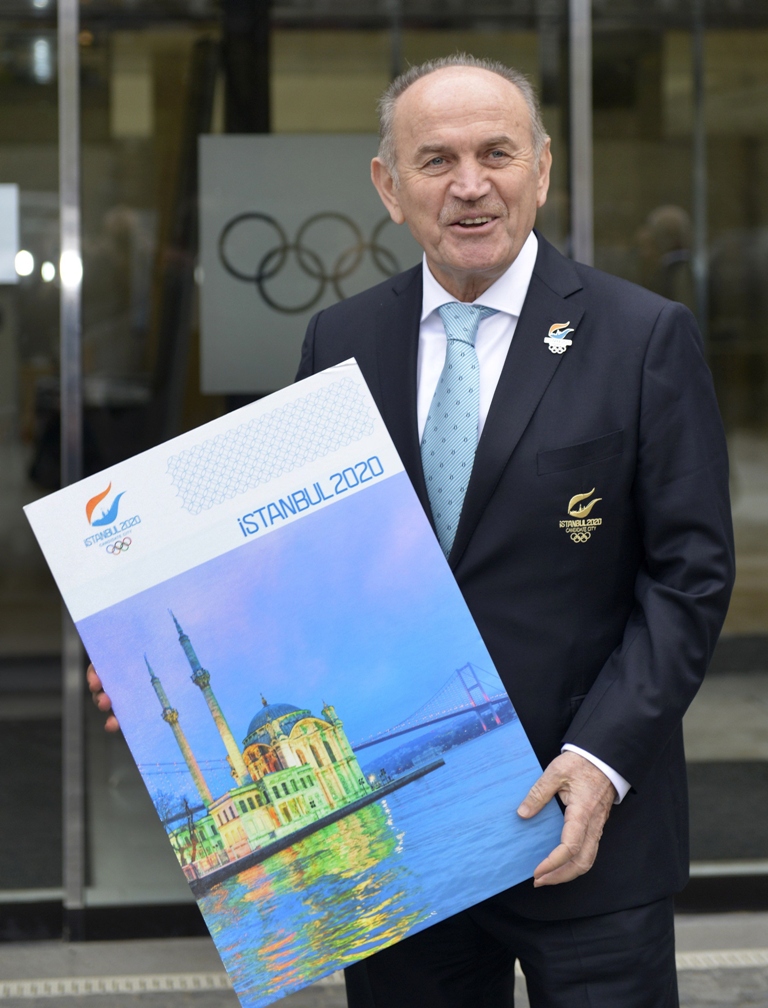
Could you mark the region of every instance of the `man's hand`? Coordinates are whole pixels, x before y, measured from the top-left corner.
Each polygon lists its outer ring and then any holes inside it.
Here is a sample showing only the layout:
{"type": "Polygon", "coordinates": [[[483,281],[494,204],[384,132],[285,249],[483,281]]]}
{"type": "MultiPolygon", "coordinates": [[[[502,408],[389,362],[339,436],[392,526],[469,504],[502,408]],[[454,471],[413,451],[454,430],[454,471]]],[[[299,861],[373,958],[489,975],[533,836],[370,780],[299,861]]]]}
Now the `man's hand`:
{"type": "Polygon", "coordinates": [[[109,697],[103,690],[101,681],[92,664],[89,664],[86,674],[88,685],[95,706],[102,712],[109,712],[105,724],[105,730],[109,732],[115,732],[119,731],[119,722],[115,716],[111,711],[111,701],[109,697]]]}
{"type": "Polygon", "coordinates": [[[566,807],[560,844],[534,869],[534,886],[554,885],[570,881],[587,872],[594,862],[602,832],[616,795],[615,787],[596,766],[577,753],[566,751],[552,761],[516,811],[522,818],[535,816],[557,793],[566,807]]]}

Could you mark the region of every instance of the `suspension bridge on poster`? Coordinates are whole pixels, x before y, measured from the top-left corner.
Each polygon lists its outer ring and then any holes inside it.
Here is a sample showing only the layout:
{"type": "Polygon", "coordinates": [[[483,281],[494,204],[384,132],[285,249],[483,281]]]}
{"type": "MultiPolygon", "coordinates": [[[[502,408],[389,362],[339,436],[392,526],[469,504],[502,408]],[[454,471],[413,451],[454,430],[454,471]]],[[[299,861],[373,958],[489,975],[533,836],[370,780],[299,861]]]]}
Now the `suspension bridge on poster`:
{"type": "Polygon", "coordinates": [[[501,724],[499,712],[502,706],[511,704],[498,677],[478,669],[470,662],[453,672],[444,684],[423,704],[404,719],[386,730],[354,743],[352,749],[357,752],[372,746],[453,718],[470,714],[477,715],[484,729],[501,724]]]}

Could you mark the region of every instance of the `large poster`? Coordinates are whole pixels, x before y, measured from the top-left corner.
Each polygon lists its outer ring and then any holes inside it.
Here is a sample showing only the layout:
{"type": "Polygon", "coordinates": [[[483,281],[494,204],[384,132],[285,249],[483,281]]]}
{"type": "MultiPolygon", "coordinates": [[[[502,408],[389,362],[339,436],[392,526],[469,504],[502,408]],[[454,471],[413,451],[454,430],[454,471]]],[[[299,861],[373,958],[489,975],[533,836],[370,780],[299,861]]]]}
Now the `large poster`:
{"type": "Polygon", "coordinates": [[[514,811],[541,770],[355,363],[346,362],[27,507],[26,511],[84,641],[111,697],[125,735],[242,1004],[253,1008],[267,1003],[531,876],[534,867],[558,842],[562,819],[555,804],[527,822],[514,811]]]}

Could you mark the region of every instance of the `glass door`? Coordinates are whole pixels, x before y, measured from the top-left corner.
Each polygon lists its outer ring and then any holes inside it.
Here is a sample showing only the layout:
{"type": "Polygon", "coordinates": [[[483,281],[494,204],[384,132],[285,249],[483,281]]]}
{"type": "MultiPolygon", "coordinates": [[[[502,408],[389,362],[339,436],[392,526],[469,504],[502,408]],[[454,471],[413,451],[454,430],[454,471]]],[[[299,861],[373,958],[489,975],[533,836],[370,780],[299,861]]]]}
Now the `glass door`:
{"type": "Polygon", "coordinates": [[[60,600],[21,508],[57,485],[59,280],[58,252],[57,39],[53,4],[46,0],[33,3],[4,5],[0,15],[0,456],[0,760],[0,814],[5,822],[20,826],[3,830],[0,842],[0,903],[61,898],[61,781],[60,600]]]}
{"type": "Polygon", "coordinates": [[[768,795],[768,743],[765,728],[768,711],[768,332],[765,279],[768,274],[768,116],[768,4],[733,5],[707,21],[702,4],[693,4],[683,16],[663,11],[662,5],[623,4],[620,12],[604,10],[594,18],[594,137],[596,265],[688,305],[698,315],[727,433],[732,467],[731,485],[737,552],[737,579],[729,614],[708,676],[684,723],[690,775],[693,874],[696,879],[725,874],[766,875],[765,824],[759,811],[768,795]]]}

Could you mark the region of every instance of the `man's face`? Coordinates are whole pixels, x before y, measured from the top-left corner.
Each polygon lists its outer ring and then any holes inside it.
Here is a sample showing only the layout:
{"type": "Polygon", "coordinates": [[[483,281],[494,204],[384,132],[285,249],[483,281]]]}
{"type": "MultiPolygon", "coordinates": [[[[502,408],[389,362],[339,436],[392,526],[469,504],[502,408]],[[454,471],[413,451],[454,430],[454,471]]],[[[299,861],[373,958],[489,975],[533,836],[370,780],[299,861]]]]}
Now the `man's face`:
{"type": "Polygon", "coordinates": [[[549,181],[550,156],[548,143],[537,160],[534,153],[529,110],[519,90],[497,74],[474,68],[457,67],[440,70],[416,81],[396,102],[394,134],[398,180],[396,184],[378,157],[372,163],[372,178],[394,222],[407,224],[426,254],[431,271],[447,290],[462,300],[472,300],[490,286],[515,260],[534,223],[537,208],[545,202],[549,181]]]}

